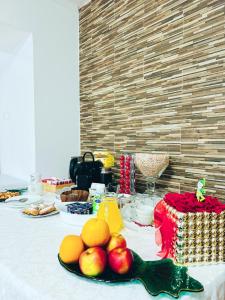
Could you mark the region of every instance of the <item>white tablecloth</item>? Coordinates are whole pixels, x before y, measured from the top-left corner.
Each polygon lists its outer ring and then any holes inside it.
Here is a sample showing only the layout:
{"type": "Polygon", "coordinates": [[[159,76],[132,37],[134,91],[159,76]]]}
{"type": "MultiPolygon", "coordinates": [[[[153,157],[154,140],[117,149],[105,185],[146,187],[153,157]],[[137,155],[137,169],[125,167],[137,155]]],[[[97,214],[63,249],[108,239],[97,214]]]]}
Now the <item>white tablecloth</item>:
{"type": "MultiPolygon", "coordinates": [[[[79,278],[63,269],[58,262],[57,257],[59,245],[63,237],[68,234],[80,234],[80,228],[67,225],[61,221],[60,215],[37,219],[32,219],[25,217],[17,210],[10,208],[6,208],[4,204],[0,204],[0,300],[37,300],[76,300],[109,300],[114,299],[128,300],[173,299],[172,297],[162,294],[156,297],[151,297],[147,292],[141,283],[136,282],[110,285],[111,284],[95,283],[89,280],[79,278]]],[[[180,299],[185,300],[197,299],[206,300],[225,300],[225,265],[220,265],[206,266],[189,268],[189,274],[198,280],[204,285],[205,291],[200,293],[190,293],[184,292],[180,299]]],[[[138,253],[143,259],[150,260],[158,259],[155,254],[157,250],[154,241],[154,230],[149,234],[138,234],[126,229],[124,232],[128,242],[128,246],[138,253]]]]}

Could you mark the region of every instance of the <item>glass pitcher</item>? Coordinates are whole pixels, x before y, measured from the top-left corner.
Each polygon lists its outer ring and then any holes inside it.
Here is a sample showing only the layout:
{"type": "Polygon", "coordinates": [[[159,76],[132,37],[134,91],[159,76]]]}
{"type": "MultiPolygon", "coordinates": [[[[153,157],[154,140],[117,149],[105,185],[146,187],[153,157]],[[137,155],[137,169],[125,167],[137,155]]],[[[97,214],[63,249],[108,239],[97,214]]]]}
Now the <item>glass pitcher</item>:
{"type": "Polygon", "coordinates": [[[114,197],[107,196],[103,198],[103,200],[100,205],[99,208],[97,216],[99,219],[103,219],[104,220],[108,223],[110,231],[110,233],[114,233],[114,232],[118,233],[124,226],[122,218],[120,211],[118,207],[117,199],[118,198],[114,197]]]}
{"type": "Polygon", "coordinates": [[[28,190],[30,194],[41,195],[42,193],[43,187],[42,189],[41,175],[38,173],[34,173],[30,175],[30,182],[28,188],[28,190]]]}

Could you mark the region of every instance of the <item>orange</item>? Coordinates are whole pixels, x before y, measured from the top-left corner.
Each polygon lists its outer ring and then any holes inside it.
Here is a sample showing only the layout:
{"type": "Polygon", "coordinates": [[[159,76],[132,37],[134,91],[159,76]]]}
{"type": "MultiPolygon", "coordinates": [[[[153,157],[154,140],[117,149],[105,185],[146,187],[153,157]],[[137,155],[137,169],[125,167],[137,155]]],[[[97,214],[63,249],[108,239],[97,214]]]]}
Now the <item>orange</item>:
{"type": "Polygon", "coordinates": [[[84,250],[84,244],[80,236],[74,235],[66,235],[60,245],[59,255],[61,259],[64,263],[74,263],[78,262],[80,255],[84,250]]]}
{"type": "Polygon", "coordinates": [[[96,218],[92,218],[87,221],[83,227],[81,235],[83,241],[88,247],[103,246],[107,244],[107,243],[110,238],[110,232],[108,224],[104,220],[96,218]]]}

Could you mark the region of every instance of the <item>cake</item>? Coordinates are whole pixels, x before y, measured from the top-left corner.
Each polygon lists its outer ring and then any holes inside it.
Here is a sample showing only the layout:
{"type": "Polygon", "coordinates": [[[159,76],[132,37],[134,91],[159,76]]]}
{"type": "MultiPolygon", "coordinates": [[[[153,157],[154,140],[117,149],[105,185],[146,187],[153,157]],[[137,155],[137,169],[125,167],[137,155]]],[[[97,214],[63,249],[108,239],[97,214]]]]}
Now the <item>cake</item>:
{"type": "Polygon", "coordinates": [[[62,179],[54,178],[54,177],[52,178],[42,179],[43,190],[46,192],[50,192],[57,193],[57,192],[62,190],[66,188],[70,188],[70,187],[74,186],[74,184],[71,179],[62,179]]]}
{"type": "Polygon", "coordinates": [[[154,212],[154,219],[156,230],[156,243],[161,246],[161,250],[158,254],[163,258],[170,257],[178,264],[185,265],[207,264],[214,263],[225,262],[225,205],[218,201],[218,199],[207,195],[204,202],[199,202],[194,193],[186,193],[182,194],[172,193],[168,193],[156,206],[154,212]]]}

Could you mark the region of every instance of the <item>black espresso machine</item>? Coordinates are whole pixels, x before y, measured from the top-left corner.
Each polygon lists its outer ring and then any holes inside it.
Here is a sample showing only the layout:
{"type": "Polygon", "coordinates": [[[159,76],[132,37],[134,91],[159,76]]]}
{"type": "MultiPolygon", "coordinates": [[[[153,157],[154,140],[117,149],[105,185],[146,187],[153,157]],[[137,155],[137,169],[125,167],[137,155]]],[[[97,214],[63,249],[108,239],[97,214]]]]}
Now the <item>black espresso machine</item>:
{"type": "Polygon", "coordinates": [[[99,160],[95,160],[95,158],[92,152],[85,152],[83,156],[76,156],[72,157],[70,161],[69,172],[71,180],[76,184],[78,189],[81,189],[88,190],[93,182],[97,183],[101,183],[105,184],[106,188],[112,184],[112,171],[110,170],[105,170],[103,166],[103,163],[99,160]],[[92,159],[87,160],[87,156],[88,156],[92,159]]]}

